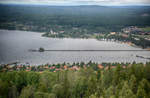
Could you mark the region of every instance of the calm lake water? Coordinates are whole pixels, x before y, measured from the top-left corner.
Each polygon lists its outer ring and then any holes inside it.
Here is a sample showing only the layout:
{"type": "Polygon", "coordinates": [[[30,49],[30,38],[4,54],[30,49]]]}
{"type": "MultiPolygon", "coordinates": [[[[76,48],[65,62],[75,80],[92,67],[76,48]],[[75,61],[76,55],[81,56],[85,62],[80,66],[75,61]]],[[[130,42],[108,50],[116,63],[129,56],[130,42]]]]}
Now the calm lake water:
{"type": "Polygon", "coordinates": [[[42,47],[46,49],[59,50],[110,50],[142,50],[139,48],[133,47],[126,44],[116,43],[118,42],[103,41],[99,41],[95,39],[76,39],[66,38],[62,39],[56,38],[51,38],[41,37],[41,33],[30,32],[20,31],[16,31],[0,30],[0,63],[9,63],[17,61],[21,62],[23,64],[27,62],[37,65],[39,64],[54,63],[60,63],[67,62],[71,63],[76,62],[80,62],[82,61],[87,62],[92,61],[100,63],[103,62],[131,62],[135,61],[138,62],[142,62],[144,63],[149,61],[148,59],[144,59],[136,57],[136,55],[144,56],[146,57],[150,57],[150,52],[148,51],[89,51],[69,51],[64,52],[60,51],[34,52],[30,52],[27,50],[32,49],[37,49],[40,47],[42,47]]]}

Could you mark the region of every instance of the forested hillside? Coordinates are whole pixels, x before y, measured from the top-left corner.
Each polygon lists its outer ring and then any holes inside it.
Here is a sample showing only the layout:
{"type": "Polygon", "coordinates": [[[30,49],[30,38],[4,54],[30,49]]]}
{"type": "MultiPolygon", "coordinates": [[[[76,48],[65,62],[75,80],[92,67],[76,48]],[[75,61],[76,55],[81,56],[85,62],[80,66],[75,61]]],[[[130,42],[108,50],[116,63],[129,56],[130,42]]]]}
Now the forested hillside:
{"type": "Polygon", "coordinates": [[[47,70],[41,72],[35,71],[4,71],[0,72],[0,98],[150,98],[150,63],[144,64],[139,63],[139,64],[134,63],[132,64],[126,64],[120,63],[122,64],[117,63],[113,64],[105,64],[105,66],[100,65],[97,68],[95,63],[88,63],[91,65],[88,67],[83,67],[82,66],[80,70],[62,70],[55,72],[51,72],[47,70]]]}
{"type": "Polygon", "coordinates": [[[83,29],[81,30],[85,29],[91,32],[102,32],[115,31],[119,31],[122,27],[127,26],[146,26],[150,25],[150,7],[146,6],[121,7],[101,6],[94,6],[96,5],[90,6],[54,6],[26,5],[0,5],[0,28],[3,29],[14,29],[25,30],[36,31],[47,32],[51,30],[49,29],[53,29],[54,31],[61,30],[67,30],[73,27],[77,27],[83,29]]]}

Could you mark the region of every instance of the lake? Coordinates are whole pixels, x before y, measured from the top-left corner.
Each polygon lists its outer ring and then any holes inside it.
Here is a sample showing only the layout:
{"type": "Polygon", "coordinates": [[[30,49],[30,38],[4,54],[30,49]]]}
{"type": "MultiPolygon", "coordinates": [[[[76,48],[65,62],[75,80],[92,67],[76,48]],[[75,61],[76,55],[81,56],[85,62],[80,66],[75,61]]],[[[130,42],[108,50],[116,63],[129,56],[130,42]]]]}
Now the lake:
{"type": "Polygon", "coordinates": [[[38,49],[42,46],[44,49],[53,50],[141,50],[143,49],[137,47],[133,47],[127,44],[122,44],[117,42],[107,41],[99,41],[95,39],[82,39],[62,38],[64,39],[56,38],[48,38],[40,36],[43,34],[39,33],[22,31],[1,30],[0,31],[0,63],[3,64],[10,63],[18,61],[22,64],[29,63],[33,65],[36,65],[50,63],[50,64],[68,62],[68,63],[79,62],[83,61],[86,62],[92,61],[100,63],[105,62],[131,62],[135,61],[138,62],[142,62],[144,63],[149,61],[148,59],[140,58],[136,57],[136,55],[144,56],[146,57],[150,57],[150,51],[56,51],[36,52],[31,52],[27,50],[32,49],[38,49]]]}

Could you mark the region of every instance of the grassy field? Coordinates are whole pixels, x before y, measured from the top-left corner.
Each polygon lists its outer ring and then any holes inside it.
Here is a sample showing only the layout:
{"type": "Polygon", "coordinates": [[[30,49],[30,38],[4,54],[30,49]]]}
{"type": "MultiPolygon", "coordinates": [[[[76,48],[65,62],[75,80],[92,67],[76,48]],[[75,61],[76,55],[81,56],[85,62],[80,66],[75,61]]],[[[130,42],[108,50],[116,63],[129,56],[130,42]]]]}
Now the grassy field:
{"type": "Polygon", "coordinates": [[[142,30],[146,32],[150,32],[150,27],[144,27],[146,28],[141,28],[142,30]]]}

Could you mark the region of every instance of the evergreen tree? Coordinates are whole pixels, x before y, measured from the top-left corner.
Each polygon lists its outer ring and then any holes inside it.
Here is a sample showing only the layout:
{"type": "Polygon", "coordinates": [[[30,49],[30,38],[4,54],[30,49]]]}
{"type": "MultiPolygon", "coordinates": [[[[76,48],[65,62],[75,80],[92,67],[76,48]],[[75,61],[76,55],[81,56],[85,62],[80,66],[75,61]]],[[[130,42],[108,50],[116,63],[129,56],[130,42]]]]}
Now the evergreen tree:
{"type": "Polygon", "coordinates": [[[122,88],[120,92],[119,93],[119,98],[136,98],[136,94],[135,96],[134,94],[128,85],[128,82],[126,81],[125,80],[122,88]]]}
{"type": "Polygon", "coordinates": [[[34,97],[35,89],[35,88],[31,86],[28,86],[23,88],[19,97],[20,98],[33,98],[34,97]]]}
{"type": "Polygon", "coordinates": [[[137,92],[137,98],[146,98],[146,94],[144,89],[143,88],[139,86],[137,92]]]}

